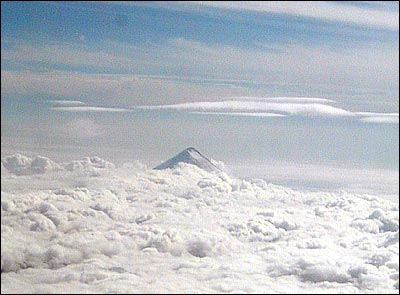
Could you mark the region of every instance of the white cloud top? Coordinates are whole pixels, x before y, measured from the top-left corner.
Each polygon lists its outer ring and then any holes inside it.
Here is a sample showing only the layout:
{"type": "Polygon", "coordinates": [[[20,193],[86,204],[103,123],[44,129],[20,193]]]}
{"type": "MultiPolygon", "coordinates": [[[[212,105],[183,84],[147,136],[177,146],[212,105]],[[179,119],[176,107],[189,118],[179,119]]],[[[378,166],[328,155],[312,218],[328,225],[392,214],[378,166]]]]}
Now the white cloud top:
{"type": "MultiPolygon", "coordinates": [[[[173,169],[153,170],[137,164],[116,168],[100,158],[88,158],[77,162],[78,170],[48,170],[43,174],[17,176],[9,172],[10,165],[2,165],[1,287],[2,293],[140,293],[144,292],[169,293],[178,290],[183,293],[261,293],[267,290],[278,293],[369,293],[397,293],[399,285],[399,204],[373,195],[319,192],[302,192],[271,184],[259,179],[245,180],[235,179],[224,173],[211,174],[189,164],[181,164],[173,169]]],[[[32,159],[21,155],[14,158],[23,166],[32,159]]]]}

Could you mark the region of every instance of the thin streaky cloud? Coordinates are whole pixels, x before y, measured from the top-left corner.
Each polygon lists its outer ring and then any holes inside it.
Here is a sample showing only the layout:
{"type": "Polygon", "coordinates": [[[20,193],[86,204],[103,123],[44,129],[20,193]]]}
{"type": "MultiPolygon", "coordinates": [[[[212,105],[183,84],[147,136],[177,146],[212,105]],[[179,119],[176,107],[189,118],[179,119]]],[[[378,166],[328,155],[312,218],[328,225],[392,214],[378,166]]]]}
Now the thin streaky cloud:
{"type": "MultiPolygon", "coordinates": [[[[319,103],[313,103],[310,97],[310,103],[289,103],[285,102],[277,103],[273,103],[266,101],[236,101],[198,102],[169,105],[141,106],[134,107],[134,109],[156,110],[168,110],[185,111],[192,114],[203,115],[238,116],[255,117],[287,117],[288,115],[332,117],[359,117],[361,122],[374,123],[399,124],[399,113],[352,112],[347,110],[319,103]]],[[[128,112],[133,111],[133,109],[90,106],[65,106],[63,107],[53,107],[49,109],[54,111],[77,112],[128,112]]],[[[289,102],[291,97],[286,97],[289,102]]],[[[295,97],[291,100],[299,99],[295,97]]]]}
{"type": "MultiPolygon", "coordinates": [[[[187,12],[210,15],[211,10],[215,9],[230,10],[237,10],[261,13],[271,13],[273,14],[307,18],[359,26],[393,30],[399,31],[399,17],[398,6],[394,5],[389,5],[384,1],[361,1],[355,4],[364,4],[362,5],[356,5],[352,3],[328,1],[180,1],[170,1],[164,4],[162,1],[154,2],[103,1],[103,3],[116,5],[135,6],[141,6],[183,12],[187,12]]],[[[216,16],[221,17],[220,12],[216,16]]]]}
{"type": "Polygon", "coordinates": [[[287,115],[275,113],[270,113],[252,112],[253,113],[245,112],[189,112],[193,114],[208,115],[214,115],[231,116],[235,116],[254,117],[286,117],[287,115]]]}
{"type": "Polygon", "coordinates": [[[77,105],[81,105],[85,104],[84,102],[75,100],[49,100],[48,102],[52,104],[60,105],[65,106],[77,105]]]}
{"type": "Polygon", "coordinates": [[[291,102],[295,103],[306,102],[330,103],[335,103],[336,101],[329,99],[322,98],[306,97],[249,97],[243,96],[241,97],[230,97],[229,99],[245,100],[252,101],[264,101],[285,102],[291,102]]]}
{"type": "MultiPolygon", "coordinates": [[[[42,72],[44,73],[33,72],[1,71],[1,91],[2,97],[9,95],[22,95],[40,93],[45,94],[51,97],[74,98],[92,104],[105,106],[105,99],[108,106],[117,107],[127,107],[133,105],[139,105],[152,103],[154,104],[183,102],[189,99],[193,101],[204,99],[204,97],[214,100],[220,97],[249,95],[249,91],[238,88],[227,86],[204,85],[199,83],[138,78],[134,75],[126,74],[100,74],[58,71],[42,72]]],[[[260,93],[255,92],[254,95],[258,96],[260,93]]]]}
{"type": "Polygon", "coordinates": [[[399,124],[399,117],[397,116],[391,116],[393,117],[387,116],[371,116],[369,117],[365,117],[360,119],[360,121],[368,123],[372,123],[387,124],[399,124]]]}
{"type": "Polygon", "coordinates": [[[399,11],[394,11],[382,10],[381,7],[372,6],[368,7],[363,7],[351,5],[344,3],[321,1],[232,1],[197,1],[192,3],[201,6],[224,9],[253,11],[265,13],[271,13],[288,15],[300,17],[305,17],[329,21],[372,27],[382,28],[399,31],[399,11]]]}
{"type": "Polygon", "coordinates": [[[54,107],[49,109],[56,111],[76,112],[126,112],[131,111],[131,110],[123,108],[115,108],[105,107],[87,106],[83,106],[81,107],[79,106],[75,107],[54,107]]]}
{"type": "MultiPolygon", "coordinates": [[[[182,111],[196,114],[211,115],[251,116],[258,117],[286,116],[290,115],[299,116],[339,117],[352,117],[359,118],[361,122],[382,123],[399,123],[399,113],[356,112],[352,112],[339,107],[335,107],[326,104],[313,102],[317,98],[309,98],[308,104],[306,97],[302,102],[296,101],[300,98],[294,97],[285,97],[286,102],[278,102],[282,97],[276,98],[268,98],[270,101],[266,100],[235,100],[213,101],[208,101],[168,105],[142,106],[135,107],[139,109],[156,110],[167,110],[182,111]],[[270,102],[274,100],[276,102],[270,102]]],[[[323,101],[324,99],[318,99],[323,101]]]]}
{"type": "MultiPolygon", "coordinates": [[[[101,50],[72,45],[42,46],[22,44],[2,50],[2,61],[6,61],[11,67],[27,67],[35,72],[2,71],[2,92],[7,88],[24,92],[37,86],[43,91],[48,92],[48,87],[42,87],[43,80],[54,79],[54,77],[37,79],[26,81],[27,76],[46,76],[37,72],[37,65],[45,62],[51,68],[58,69],[56,77],[61,76],[59,69],[68,66],[82,73],[81,66],[101,72],[105,69],[117,75],[108,75],[113,81],[123,74],[130,74],[131,79],[163,80],[179,83],[185,82],[216,86],[253,88],[262,87],[266,88],[291,86],[301,88],[317,87],[327,89],[360,89],[383,88],[386,93],[389,85],[398,86],[398,69],[394,65],[398,63],[397,47],[391,45],[369,48],[349,48],[337,51],[331,48],[320,47],[312,48],[306,45],[291,45],[281,53],[273,53],[257,48],[244,49],[236,46],[214,45],[182,38],[172,38],[166,43],[148,46],[139,50],[129,50],[113,51],[114,46],[101,50]],[[144,68],[159,72],[169,73],[169,75],[140,75],[139,71],[144,68]],[[22,78],[22,83],[14,84],[22,78]],[[216,85],[220,83],[227,85],[216,85]]],[[[63,82],[57,80],[51,89],[63,82]]],[[[71,72],[66,72],[66,79],[70,79],[71,72]]],[[[81,80],[85,85],[78,86],[83,89],[87,83],[81,80]]],[[[92,88],[89,95],[97,91],[92,88]]],[[[283,91],[278,95],[289,95],[283,91]]],[[[99,84],[96,89],[105,87],[99,84]]],[[[125,47],[120,42],[120,48],[125,47]]]]}
{"type": "Polygon", "coordinates": [[[365,116],[371,116],[371,117],[375,116],[384,117],[382,116],[389,117],[399,117],[399,113],[385,113],[369,112],[355,112],[356,115],[365,116]]]}
{"type": "Polygon", "coordinates": [[[217,101],[199,102],[168,105],[146,106],[140,106],[136,108],[149,109],[165,109],[187,111],[198,111],[207,112],[211,111],[238,112],[281,112],[293,115],[302,115],[313,116],[317,115],[330,116],[353,116],[354,114],[343,109],[320,103],[282,103],[258,101],[249,101],[227,100],[225,101],[217,101]]]}

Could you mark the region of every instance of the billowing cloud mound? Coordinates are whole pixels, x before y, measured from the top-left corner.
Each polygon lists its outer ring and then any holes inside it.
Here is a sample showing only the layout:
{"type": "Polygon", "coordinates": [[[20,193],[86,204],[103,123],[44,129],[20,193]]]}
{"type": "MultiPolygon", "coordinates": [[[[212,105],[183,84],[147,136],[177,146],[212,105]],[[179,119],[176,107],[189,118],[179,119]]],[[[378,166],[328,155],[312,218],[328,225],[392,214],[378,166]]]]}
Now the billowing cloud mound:
{"type": "Polygon", "coordinates": [[[100,169],[110,169],[115,168],[115,165],[112,163],[98,157],[87,157],[82,160],[74,161],[64,164],[64,168],[69,171],[76,171],[76,170],[92,172],[94,173],[100,169]]]}
{"type": "Polygon", "coordinates": [[[87,157],[81,160],[78,160],[66,163],[58,164],[48,158],[40,156],[36,156],[32,158],[18,154],[4,158],[1,162],[2,164],[2,169],[16,175],[24,175],[43,174],[47,172],[64,170],[73,171],[81,171],[93,174],[95,174],[100,170],[105,169],[109,169],[116,168],[114,164],[107,161],[98,157],[87,157]]]}
{"type": "MultiPolygon", "coordinates": [[[[138,164],[116,168],[98,158],[90,158],[76,162],[75,167],[96,167],[105,173],[88,174],[81,170],[49,170],[38,179],[37,175],[16,176],[10,173],[2,173],[1,216],[1,293],[85,293],[149,293],[170,293],[178,291],[185,293],[260,293],[264,292],[311,293],[396,293],[399,286],[399,204],[375,196],[322,192],[302,192],[271,184],[259,179],[247,180],[234,179],[225,173],[209,173],[193,165],[180,163],[171,169],[154,170],[138,164]],[[54,178],[59,182],[54,188],[54,178]],[[81,182],[82,174],[87,181],[81,182]]],[[[3,169],[32,169],[32,158],[21,156],[2,161],[3,169]]]]}
{"type": "Polygon", "coordinates": [[[28,157],[18,154],[11,156],[7,157],[1,161],[2,163],[2,167],[6,168],[8,171],[17,175],[23,175],[42,174],[49,171],[59,170],[62,169],[60,165],[57,164],[51,160],[45,157],[39,156],[32,158],[28,157]]]}

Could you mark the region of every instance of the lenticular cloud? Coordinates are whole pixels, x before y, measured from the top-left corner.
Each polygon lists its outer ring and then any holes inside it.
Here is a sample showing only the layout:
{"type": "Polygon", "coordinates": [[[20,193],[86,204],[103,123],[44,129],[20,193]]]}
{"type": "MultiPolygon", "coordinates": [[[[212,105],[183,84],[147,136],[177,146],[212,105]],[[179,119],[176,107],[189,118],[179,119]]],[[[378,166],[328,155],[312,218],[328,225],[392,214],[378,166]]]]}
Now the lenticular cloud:
{"type": "Polygon", "coordinates": [[[364,122],[371,123],[398,124],[399,120],[399,113],[393,113],[354,112],[335,106],[329,105],[337,102],[332,100],[320,98],[300,97],[268,97],[264,98],[260,97],[234,97],[228,100],[192,102],[186,103],[167,105],[143,106],[137,106],[138,109],[155,110],[168,110],[181,111],[205,115],[222,115],[239,116],[266,117],[284,117],[291,116],[314,117],[345,118],[351,117],[364,122]]]}
{"type": "Polygon", "coordinates": [[[186,103],[171,105],[149,106],[140,108],[149,109],[165,109],[204,112],[216,111],[233,112],[265,112],[274,113],[274,112],[293,115],[318,116],[352,116],[352,113],[343,109],[320,103],[277,102],[261,101],[235,100],[227,100],[225,101],[203,102],[186,103]]]}
{"type": "Polygon", "coordinates": [[[1,230],[1,293],[81,293],[85,292],[114,293],[274,293],[396,293],[399,287],[399,204],[372,195],[322,192],[303,192],[272,184],[260,179],[247,180],[235,179],[221,171],[208,172],[193,165],[181,163],[164,170],[155,170],[138,163],[116,167],[107,161],[94,157],[68,163],[56,163],[49,159],[39,156],[32,158],[18,155],[2,159],[1,230]]]}

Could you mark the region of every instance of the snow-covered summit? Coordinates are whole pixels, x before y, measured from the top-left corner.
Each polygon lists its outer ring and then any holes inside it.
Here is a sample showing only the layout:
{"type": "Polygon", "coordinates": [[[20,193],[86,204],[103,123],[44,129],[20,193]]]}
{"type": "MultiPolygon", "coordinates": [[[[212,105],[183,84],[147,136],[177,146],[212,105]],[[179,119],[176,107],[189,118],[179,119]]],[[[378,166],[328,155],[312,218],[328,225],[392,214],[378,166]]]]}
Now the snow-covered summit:
{"type": "Polygon", "coordinates": [[[208,158],[200,153],[198,150],[192,147],[189,147],[184,150],[172,158],[154,168],[157,170],[161,170],[169,168],[173,168],[179,163],[185,163],[194,165],[200,168],[209,172],[219,172],[224,171],[220,164],[213,160],[208,158]]]}

